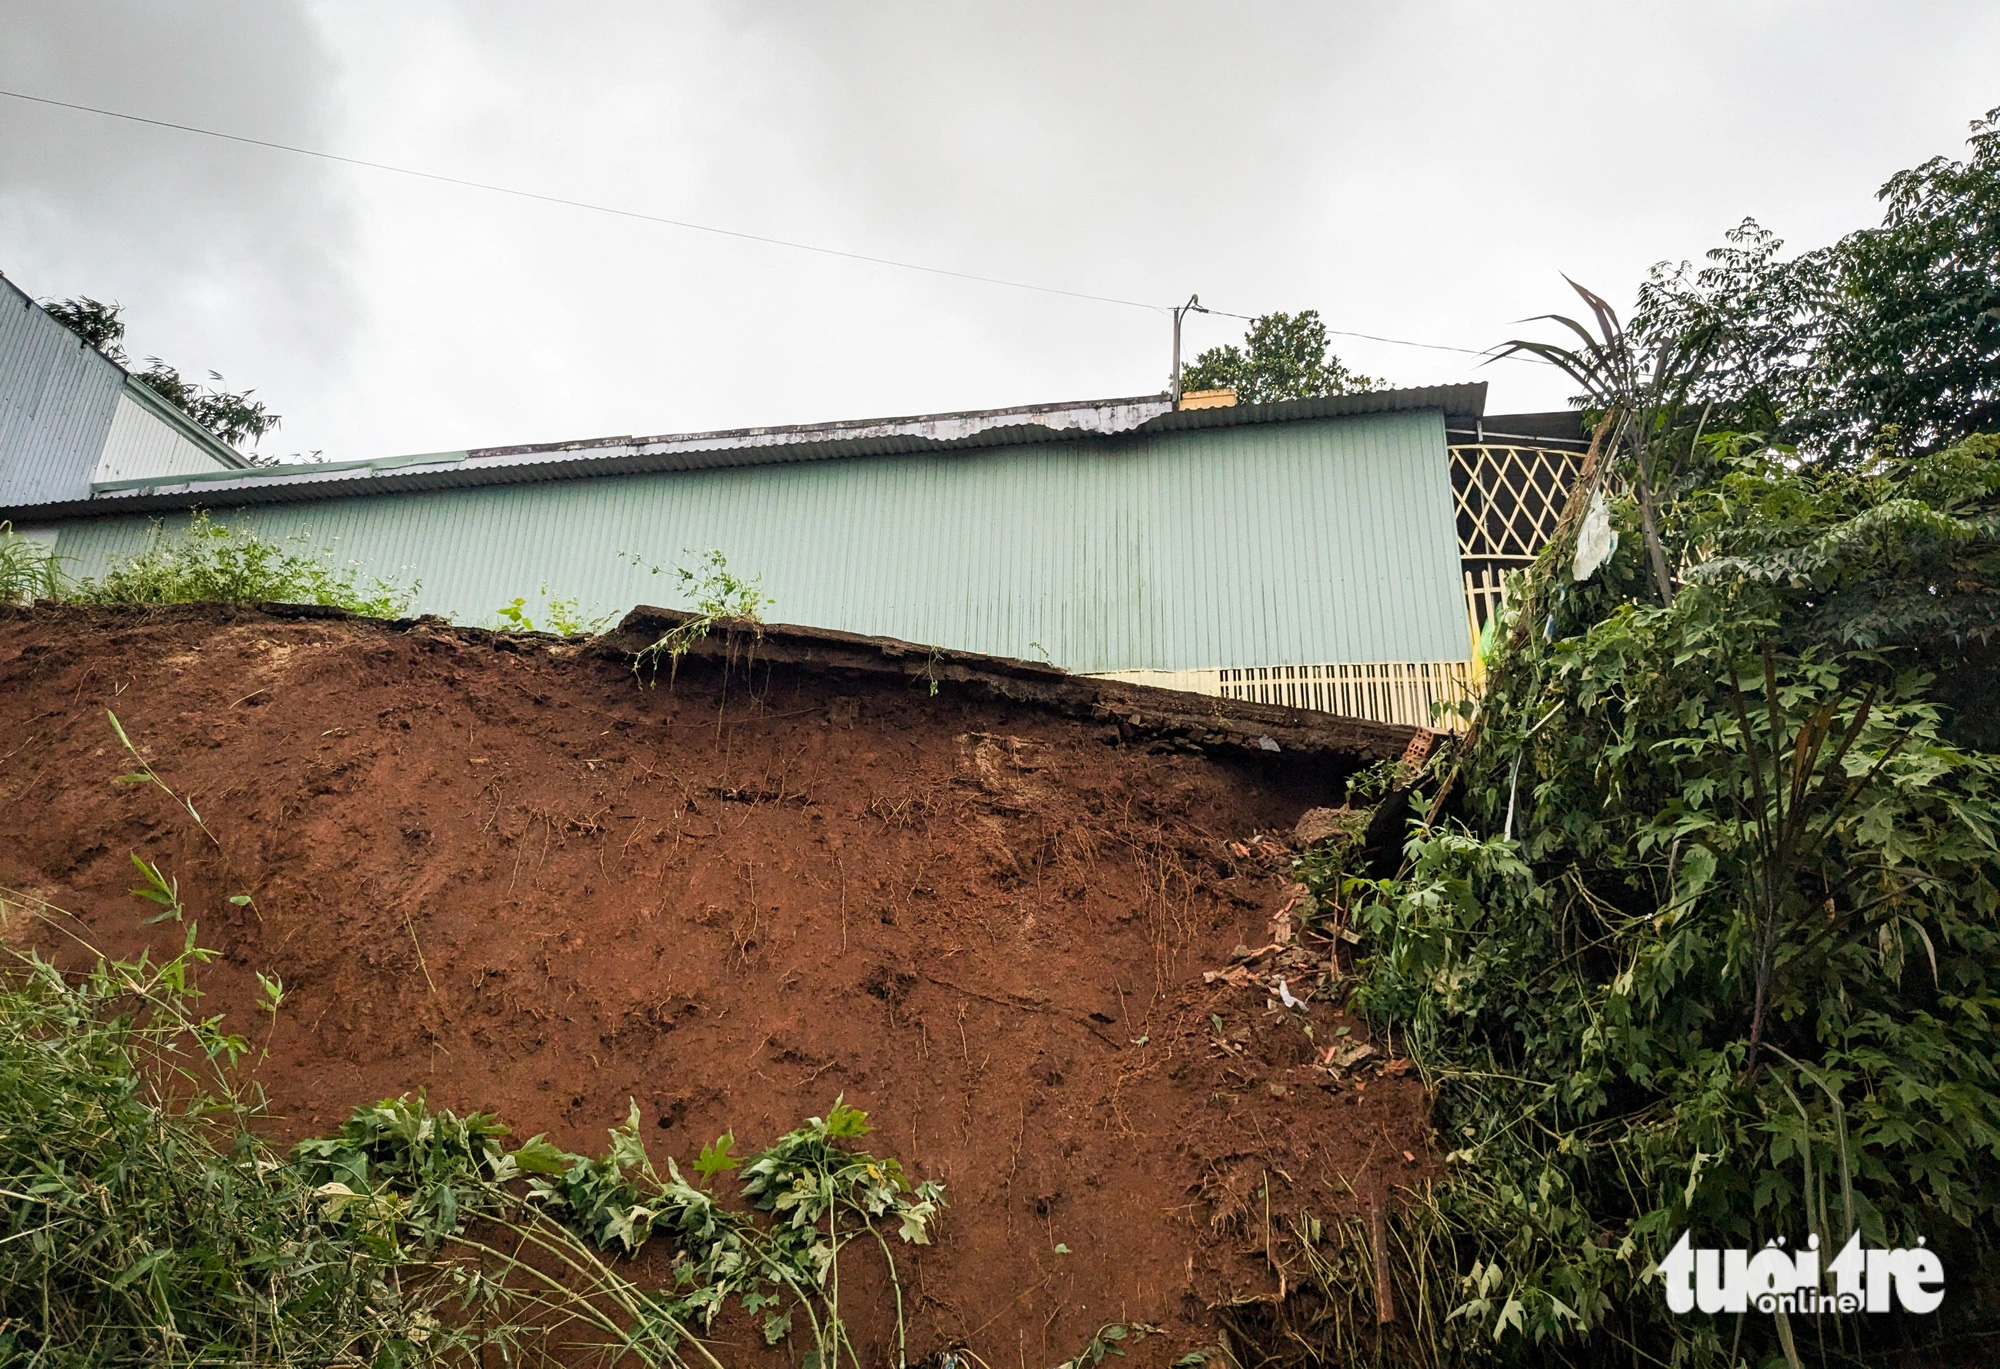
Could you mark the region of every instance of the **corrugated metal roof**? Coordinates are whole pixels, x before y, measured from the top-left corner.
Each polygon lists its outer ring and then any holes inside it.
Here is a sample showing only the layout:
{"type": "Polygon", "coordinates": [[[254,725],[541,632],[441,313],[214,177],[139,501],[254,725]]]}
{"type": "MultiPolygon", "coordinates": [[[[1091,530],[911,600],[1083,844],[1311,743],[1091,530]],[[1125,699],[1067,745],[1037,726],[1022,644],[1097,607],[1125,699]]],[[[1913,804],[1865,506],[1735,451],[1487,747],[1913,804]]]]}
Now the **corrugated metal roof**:
{"type": "Polygon", "coordinates": [[[92,499],[33,511],[38,518],[93,516],[120,512],[342,498],[363,483],[370,494],[541,482],[610,475],[693,471],[1084,440],[1120,440],[1136,435],[1240,427],[1372,414],[1423,411],[1464,418],[1483,412],[1486,385],[1482,382],[1183,412],[1172,411],[1164,395],[882,419],[646,437],[609,437],[584,441],[213,473],[197,478],[162,478],[106,482],[94,488],[92,499]]]}
{"type": "Polygon", "coordinates": [[[737,449],[900,436],[951,442],[998,430],[1029,427],[1059,432],[1123,432],[1171,410],[1169,398],[1163,394],[1116,399],[1045,403],[1005,408],[792,425],[778,425],[642,437],[624,436],[470,450],[466,455],[476,458],[519,456],[607,447],[692,450],[737,449]]]}
{"type": "Polygon", "coordinates": [[[201,454],[221,468],[237,470],[255,469],[251,462],[184,412],[170,404],[152,388],[126,372],[124,394],[144,408],[151,417],[170,431],[181,443],[191,445],[201,454]]]}
{"type": "MultiPolygon", "coordinates": [[[[481,623],[518,594],[540,621],[540,586],[595,616],[671,596],[678,586],[620,555],[668,568],[712,547],[724,551],[734,572],[761,577],[779,619],[998,655],[1044,659],[1075,671],[1168,670],[1281,662],[1463,659],[1467,644],[1441,405],[1332,418],[1292,409],[1284,421],[1214,423],[1218,411],[1163,415],[1113,439],[1012,426],[919,450],[883,451],[907,434],[764,448],[787,464],[723,462],[691,469],[691,453],[628,453],[621,478],[524,486],[572,463],[580,474],[604,469],[602,456],[506,467],[433,456],[359,479],[285,482],[285,504],[266,497],[230,516],[234,524],[392,580],[422,582],[416,610],[481,623]],[[390,483],[442,474],[461,486],[373,498],[390,483]],[[878,459],[837,463],[806,454],[851,455],[873,451],[878,459]]],[[[66,523],[59,550],[84,575],[145,547],[153,525],[126,501],[105,500],[94,518],[66,523]]]]}
{"type": "Polygon", "coordinates": [[[49,315],[14,284],[0,276],[0,416],[0,509],[23,508],[38,514],[94,497],[97,477],[108,472],[152,475],[210,469],[224,474],[247,468],[249,462],[49,315]]]}
{"type": "Polygon", "coordinates": [[[124,378],[121,369],[82,342],[74,333],[47,315],[10,281],[0,277],[0,506],[53,505],[90,498],[91,479],[110,428],[124,378]]]}
{"type": "Polygon", "coordinates": [[[242,470],[246,465],[214,437],[137,380],[126,377],[91,485],[96,490],[109,481],[204,474],[220,470],[218,451],[229,453],[231,469],[242,470]]]}

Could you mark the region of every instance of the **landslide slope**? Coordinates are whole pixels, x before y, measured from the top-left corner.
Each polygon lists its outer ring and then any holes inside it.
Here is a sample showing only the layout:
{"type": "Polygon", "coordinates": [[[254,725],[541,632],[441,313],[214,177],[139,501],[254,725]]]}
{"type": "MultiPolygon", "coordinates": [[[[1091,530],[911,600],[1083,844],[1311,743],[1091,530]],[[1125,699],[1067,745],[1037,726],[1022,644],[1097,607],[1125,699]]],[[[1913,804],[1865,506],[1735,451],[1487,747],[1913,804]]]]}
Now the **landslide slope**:
{"type": "MultiPolygon", "coordinates": [[[[698,659],[647,689],[617,653],[580,644],[410,624],[191,607],[0,611],[0,882],[75,914],[71,929],[112,954],[178,943],[181,928],[144,925],[129,858],[137,852],[179,878],[204,943],[221,949],[206,1001],[262,1042],[255,972],[280,975],[289,991],[258,1070],[286,1139],[331,1130],[355,1104],[422,1089],[437,1106],[498,1111],[517,1131],[593,1152],[636,1100],[654,1156],[687,1159],[724,1129],[757,1146],[843,1095],[876,1123],[871,1147],[948,1186],[939,1242],[906,1260],[913,1357],[965,1345],[995,1366],[1066,1360],[1106,1322],[1154,1322],[1172,1333],[1133,1351],[1134,1363],[1162,1362],[1216,1336],[1218,1309],[1279,1296],[1294,1214],[1347,1212],[1425,1168],[1425,1099],[1414,1077],[1336,1078],[1315,1063],[1344,1020],[1327,1003],[1288,1013],[1258,984],[1203,981],[1241,946],[1263,946],[1289,896],[1286,860],[1251,835],[1289,832],[1305,808],[1337,801],[1343,768],[1332,760],[1229,758],[966,689],[764,663],[698,659]],[[193,802],[213,839],[159,788],[117,783],[133,767],[106,714],[112,710],[162,780],[193,802]]],[[[848,1292],[863,1350],[887,1345],[887,1307],[848,1292]]],[[[59,927],[15,916],[7,938],[78,956],[59,927]]]]}

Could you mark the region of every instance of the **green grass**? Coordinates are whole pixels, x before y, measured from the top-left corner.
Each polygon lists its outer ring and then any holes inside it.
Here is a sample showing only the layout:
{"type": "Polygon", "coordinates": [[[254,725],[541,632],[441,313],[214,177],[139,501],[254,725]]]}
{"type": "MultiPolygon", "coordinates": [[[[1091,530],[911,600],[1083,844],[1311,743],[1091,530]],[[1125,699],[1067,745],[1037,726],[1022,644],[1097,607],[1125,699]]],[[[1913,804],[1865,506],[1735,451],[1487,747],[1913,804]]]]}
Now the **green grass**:
{"type": "Polygon", "coordinates": [[[0,604],[21,604],[58,596],[62,583],[60,564],[52,548],[37,540],[15,533],[10,522],[0,522],[0,604]]]}

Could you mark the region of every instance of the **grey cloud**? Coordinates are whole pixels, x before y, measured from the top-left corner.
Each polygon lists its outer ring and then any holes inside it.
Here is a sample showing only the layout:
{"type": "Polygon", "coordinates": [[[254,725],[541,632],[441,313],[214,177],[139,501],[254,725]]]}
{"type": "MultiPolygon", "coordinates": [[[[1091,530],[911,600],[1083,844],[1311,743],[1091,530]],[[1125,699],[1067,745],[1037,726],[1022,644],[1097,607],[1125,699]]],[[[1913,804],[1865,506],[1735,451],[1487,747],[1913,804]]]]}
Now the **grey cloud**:
{"type": "MultiPolygon", "coordinates": [[[[1804,246],[1872,220],[1872,190],[1893,170],[1959,148],[1964,122],[1992,103],[1985,53],[2000,41],[2000,9],[1971,0],[1913,0],[1895,12],[1861,0],[1689,0],[1669,14],[1579,1],[1253,4],[747,0],[462,0],[418,6],[375,0],[157,4],[0,0],[0,81],[396,163],[914,261],[1167,304],[1187,294],[1242,312],[1318,307],[1335,327],[1482,347],[1564,301],[1563,271],[1617,296],[1659,258],[1697,256],[1747,212],[1804,246]]],[[[348,456],[611,433],[858,416],[1150,390],[1166,382],[1168,325],[1159,315],[883,269],[0,103],[0,265],[36,292],[116,294],[132,306],[136,346],[258,386],[288,419],[282,442],[348,456]]],[[[1359,369],[1405,383],[1487,378],[1503,408],[1562,402],[1567,385],[1532,368],[1343,339],[1338,348],[1359,369]]],[[[1196,319],[1191,349],[1234,337],[1237,320],[1196,319]]]]}
{"type": "Polygon", "coordinates": [[[799,2],[751,7],[753,26],[790,58],[800,115],[793,127],[817,166],[864,212],[871,228],[911,241],[957,238],[1013,263],[1166,294],[1207,248],[1255,237],[1294,202],[1302,173],[1339,144],[1343,129],[1322,115],[1326,92],[1339,87],[1382,26],[1373,6],[1349,4],[1217,7],[1178,3],[951,5],[896,0],[849,10],[799,2]]]}
{"type": "MultiPolygon", "coordinates": [[[[329,167],[303,158],[0,98],[0,268],[33,295],[91,293],[125,303],[135,352],[157,352],[186,370],[223,369],[233,384],[257,384],[276,369],[262,357],[277,346],[322,366],[336,365],[353,328],[356,304],[345,258],[351,243],[350,217],[329,167]]],[[[322,146],[333,137],[337,66],[301,6],[264,0],[168,5],[133,0],[0,0],[0,84],[8,89],[288,142],[322,146]]],[[[282,411],[285,398],[261,387],[282,411]]]]}

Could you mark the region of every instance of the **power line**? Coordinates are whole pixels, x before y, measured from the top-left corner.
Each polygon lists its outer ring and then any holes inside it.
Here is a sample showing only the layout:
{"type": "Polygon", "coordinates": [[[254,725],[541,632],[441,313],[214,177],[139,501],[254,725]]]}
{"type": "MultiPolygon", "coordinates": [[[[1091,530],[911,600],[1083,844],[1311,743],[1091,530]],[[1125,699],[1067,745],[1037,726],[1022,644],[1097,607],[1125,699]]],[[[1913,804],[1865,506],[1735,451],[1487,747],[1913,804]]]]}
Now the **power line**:
{"type": "Polygon", "coordinates": [[[296,154],[332,162],[636,220],[894,268],[1164,313],[1168,308],[1137,301],[910,262],[733,229],[375,161],[107,109],[0,89],[0,95],[28,102],[296,154]]]}
{"type": "MultiPolygon", "coordinates": [[[[1172,307],[907,261],[728,228],[493,183],[338,154],[321,150],[0,88],[0,96],[46,106],[304,156],[330,162],[634,220],[871,264],[967,281],[1169,314],[1172,307]]],[[[1329,328],[1331,334],[1396,345],[1492,358],[1492,354],[1473,349],[1329,328]]],[[[1255,317],[1219,310],[1206,311],[1220,316],[1253,322],[1255,317]]]]}
{"type": "MultiPolygon", "coordinates": [[[[1396,345],[1451,352],[1492,359],[1507,359],[1540,360],[1521,354],[1499,354],[1489,350],[1485,351],[1444,344],[1422,342],[1342,329],[1326,328],[1327,333],[1338,336],[1357,338],[1396,345]]],[[[1204,311],[1220,316],[1256,323],[1256,317],[1220,310],[1204,311]]]]}

